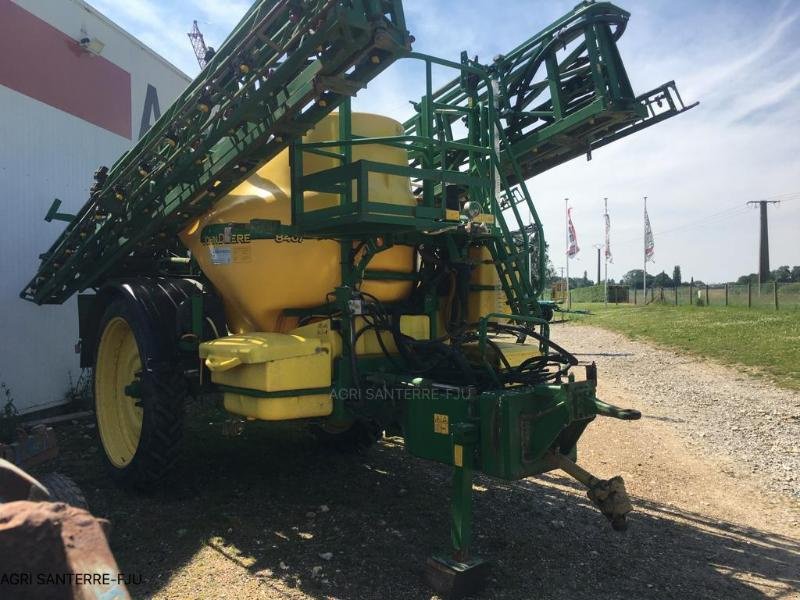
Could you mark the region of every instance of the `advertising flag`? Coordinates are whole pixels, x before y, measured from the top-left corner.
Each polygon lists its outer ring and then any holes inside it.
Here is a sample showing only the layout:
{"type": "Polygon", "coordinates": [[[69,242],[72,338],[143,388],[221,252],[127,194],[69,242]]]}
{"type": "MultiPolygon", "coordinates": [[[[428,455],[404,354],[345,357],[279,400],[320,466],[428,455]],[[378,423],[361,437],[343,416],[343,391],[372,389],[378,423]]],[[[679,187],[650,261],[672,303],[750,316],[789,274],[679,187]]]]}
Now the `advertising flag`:
{"type": "Polygon", "coordinates": [[[604,216],[605,220],[605,259],[609,262],[613,263],[613,259],[612,254],[610,248],[610,231],[611,227],[610,220],[610,216],[606,212],[604,216]]]}
{"type": "Polygon", "coordinates": [[[646,208],[645,209],[644,215],[645,223],[645,238],[644,243],[645,261],[654,262],[654,241],[653,234],[646,208]]]}
{"type": "Polygon", "coordinates": [[[580,249],[577,242],[577,237],[575,228],[572,220],[571,213],[572,209],[570,207],[568,210],[568,240],[567,257],[572,258],[579,253],[580,249]]]}

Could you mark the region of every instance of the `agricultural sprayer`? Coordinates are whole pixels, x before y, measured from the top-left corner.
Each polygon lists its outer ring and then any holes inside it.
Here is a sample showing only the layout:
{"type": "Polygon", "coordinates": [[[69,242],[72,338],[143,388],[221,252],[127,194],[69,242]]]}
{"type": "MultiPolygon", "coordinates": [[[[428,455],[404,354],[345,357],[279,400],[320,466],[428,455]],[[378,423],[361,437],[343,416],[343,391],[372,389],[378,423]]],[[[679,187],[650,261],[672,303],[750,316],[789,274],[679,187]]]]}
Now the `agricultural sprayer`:
{"type": "Polygon", "coordinates": [[[61,215],[55,202],[47,217],[68,221],[21,297],[39,304],[60,304],[78,291],[81,366],[93,368],[97,427],[111,472],[124,483],[150,487],[163,478],[178,454],[184,401],[199,394],[219,393],[227,411],[254,420],[304,420],[323,439],[341,447],[370,445],[385,431],[401,435],[410,454],[453,466],[451,549],[428,562],[428,580],[438,589],[458,595],[483,575],[486,563],[470,554],[472,477],[475,471],[510,481],[560,468],[587,485],[589,496],[617,529],[631,508],[621,479],[598,480],[575,464],[577,439],[597,415],[635,420],[639,413],[614,407],[596,398],[597,372],[552,341],[538,301],[545,283],[545,244],[542,227],[525,181],[546,170],[686,110],[673,81],[640,96],[633,92],[616,46],[630,15],[608,2],[586,2],[514,49],[484,65],[463,52],[459,62],[413,53],[400,0],[260,0],[253,6],[196,79],[136,145],[109,168],[99,167],[87,202],[76,215],[61,215]],[[352,112],[350,98],[395,61],[417,61],[423,76],[409,121],[352,112]],[[451,70],[450,83],[434,87],[433,71],[451,70]]]}

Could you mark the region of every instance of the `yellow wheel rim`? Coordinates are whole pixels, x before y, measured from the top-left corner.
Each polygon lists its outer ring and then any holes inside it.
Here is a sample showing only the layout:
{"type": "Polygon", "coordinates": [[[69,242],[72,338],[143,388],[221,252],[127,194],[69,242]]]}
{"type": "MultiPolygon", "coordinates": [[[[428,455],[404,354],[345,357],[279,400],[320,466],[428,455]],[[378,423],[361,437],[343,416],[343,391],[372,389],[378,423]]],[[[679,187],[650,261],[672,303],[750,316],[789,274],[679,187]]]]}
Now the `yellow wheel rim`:
{"type": "Polygon", "coordinates": [[[135,381],[137,372],[141,371],[141,361],[135,337],[127,321],[121,317],[116,317],[109,321],[103,333],[98,347],[95,375],[95,405],[99,431],[103,446],[110,461],[116,468],[123,468],[131,462],[138,446],[142,429],[143,409],[135,405],[137,400],[125,393],[125,388],[135,381]]]}

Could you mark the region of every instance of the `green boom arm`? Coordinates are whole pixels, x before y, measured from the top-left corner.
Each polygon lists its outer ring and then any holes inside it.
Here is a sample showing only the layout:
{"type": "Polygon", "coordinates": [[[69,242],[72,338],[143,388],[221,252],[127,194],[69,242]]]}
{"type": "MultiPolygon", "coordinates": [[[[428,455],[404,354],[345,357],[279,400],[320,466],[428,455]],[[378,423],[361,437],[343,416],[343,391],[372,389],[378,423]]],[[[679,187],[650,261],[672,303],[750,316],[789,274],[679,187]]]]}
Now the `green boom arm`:
{"type": "MultiPolygon", "coordinates": [[[[500,119],[498,125],[503,139],[502,158],[505,173],[512,181],[518,177],[513,162],[518,164],[522,178],[526,179],[578,156],[696,106],[685,106],[673,81],[639,96],[634,94],[616,44],[626,27],[630,14],[608,2],[583,2],[569,13],[532,37],[507,54],[499,56],[487,68],[497,87],[494,93],[500,119]]],[[[470,82],[461,77],[450,82],[434,94],[433,102],[449,105],[466,104],[470,96],[470,82]]],[[[482,100],[487,97],[484,81],[475,80],[476,94],[482,100]]],[[[442,114],[441,118],[452,123],[459,116],[442,114]]],[[[461,61],[470,63],[464,54],[461,61]]]]}
{"type": "Polygon", "coordinates": [[[204,213],[215,198],[229,192],[259,166],[285,148],[292,137],[299,137],[411,47],[400,0],[307,0],[261,0],[255,3],[198,77],[138,143],[109,169],[98,169],[90,198],[45,255],[36,275],[20,296],[39,304],[64,302],[75,292],[101,283],[103,278],[138,269],[157,270],[156,257],[176,244],[176,234],[195,216],[204,213]]]}
{"type": "MultiPolygon", "coordinates": [[[[516,220],[515,232],[505,231],[505,255],[533,252],[532,280],[538,284],[534,288],[517,292],[517,296],[527,298],[541,290],[544,279],[545,253],[543,229],[532,201],[524,185],[509,188],[553,167],[584,154],[590,157],[593,150],[694,107],[684,105],[674,81],[638,96],[634,93],[616,44],[625,30],[630,14],[610,3],[585,1],[561,18],[489,65],[484,66],[462,53],[462,65],[485,70],[489,78],[471,77],[466,71],[420,102],[420,114],[406,122],[406,135],[414,135],[434,127],[439,138],[447,142],[454,139],[454,126],[472,106],[493,100],[495,137],[500,159],[497,179],[505,185],[495,195],[501,211],[516,220]],[[518,205],[527,205],[528,213],[518,211],[518,205]],[[532,223],[524,223],[523,218],[532,215],[532,223]]],[[[426,159],[433,164],[446,164],[453,170],[469,169],[470,151],[445,150],[446,156],[434,149],[426,159]]],[[[420,164],[420,158],[412,154],[411,164],[420,164]]]]}

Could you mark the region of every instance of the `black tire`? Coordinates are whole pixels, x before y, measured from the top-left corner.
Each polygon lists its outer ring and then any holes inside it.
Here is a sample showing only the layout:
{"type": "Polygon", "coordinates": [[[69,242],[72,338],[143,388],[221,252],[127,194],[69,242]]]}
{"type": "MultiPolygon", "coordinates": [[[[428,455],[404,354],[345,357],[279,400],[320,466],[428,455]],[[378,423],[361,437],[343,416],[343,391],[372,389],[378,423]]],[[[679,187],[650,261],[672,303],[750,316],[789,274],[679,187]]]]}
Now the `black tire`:
{"type": "Polygon", "coordinates": [[[176,371],[176,363],[172,354],[163,342],[163,334],[130,300],[119,298],[110,303],[100,321],[95,359],[95,378],[94,385],[95,407],[99,442],[111,474],[118,483],[142,489],[152,489],[168,472],[178,459],[183,430],[183,411],[187,388],[186,380],[176,371]],[[136,400],[126,395],[123,401],[131,400],[141,411],[141,428],[135,450],[131,458],[125,462],[115,464],[104,441],[100,411],[101,399],[98,381],[99,365],[103,358],[101,344],[103,336],[110,323],[121,318],[126,322],[135,339],[142,368],[135,379],[139,389],[136,400]]]}
{"type": "Polygon", "coordinates": [[[310,431],[321,445],[337,452],[346,454],[363,453],[373,446],[382,436],[383,432],[379,425],[373,421],[357,420],[349,428],[342,430],[332,430],[323,425],[316,424],[309,427],[310,431]]]}
{"type": "Polygon", "coordinates": [[[59,473],[51,472],[43,475],[37,480],[48,490],[51,501],[56,502],[63,502],[78,508],[89,510],[88,503],[84,495],[78,486],[71,478],[59,473]]]}

